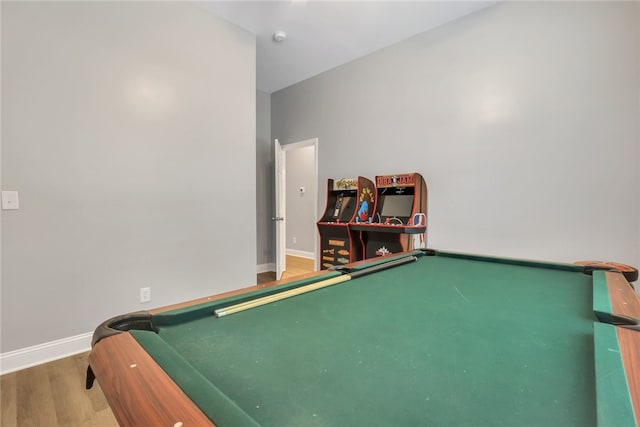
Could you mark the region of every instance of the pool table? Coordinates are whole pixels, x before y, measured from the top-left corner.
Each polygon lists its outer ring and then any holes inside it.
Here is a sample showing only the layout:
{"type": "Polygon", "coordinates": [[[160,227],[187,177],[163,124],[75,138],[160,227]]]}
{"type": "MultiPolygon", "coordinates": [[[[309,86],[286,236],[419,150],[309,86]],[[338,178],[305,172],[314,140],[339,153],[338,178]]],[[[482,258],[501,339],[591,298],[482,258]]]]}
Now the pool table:
{"type": "Polygon", "coordinates": [[[620,273],[567,264],[529,261],[428,250],[423,250],[356,263],[332,270],[158,309],[113,318],[98,326],[89,358],[88,387],[96,377],[118,421],[124,426],[586,426],[638,426],[640,414],[640,300],[620,273]]]}

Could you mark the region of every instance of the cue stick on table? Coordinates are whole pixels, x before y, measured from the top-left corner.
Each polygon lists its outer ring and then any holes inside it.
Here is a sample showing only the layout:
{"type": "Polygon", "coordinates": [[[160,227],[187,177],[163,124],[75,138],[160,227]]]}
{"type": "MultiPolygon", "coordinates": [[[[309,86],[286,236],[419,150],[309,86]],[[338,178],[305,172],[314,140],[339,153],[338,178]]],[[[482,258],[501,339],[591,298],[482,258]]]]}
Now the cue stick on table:
{"type": "Polygon", "coordinates": [[[352,278],[347,275],[343,275],[297,288],[274,294],[252,300],[216,310],[214,312],[217,317],[221,317],[246,310],[298,295],[350,280],[352,278]]]}
{"type": "Polygon", "coordinates": [[[414,255],[409,257],[402,258],[352,272],[308,285],[274,294],[237,304],[215,310],[213,314],[217,317],[221,317],[250,309],[288,298],[331,286],[336,284],[345,282],[354,278],[400,265],[418,260],[414,255]]]}

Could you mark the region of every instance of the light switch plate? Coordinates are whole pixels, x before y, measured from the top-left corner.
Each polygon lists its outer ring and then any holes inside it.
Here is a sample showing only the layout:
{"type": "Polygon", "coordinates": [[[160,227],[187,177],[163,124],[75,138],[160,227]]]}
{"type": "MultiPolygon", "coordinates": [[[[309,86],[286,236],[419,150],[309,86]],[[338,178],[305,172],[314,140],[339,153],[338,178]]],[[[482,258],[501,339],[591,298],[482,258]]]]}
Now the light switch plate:
{"type": "Polygon", "coordinates": [[[18,191],[1,191],[2,205],[2,210],[15,210],[19,209],[19,200],[18,191]]]}

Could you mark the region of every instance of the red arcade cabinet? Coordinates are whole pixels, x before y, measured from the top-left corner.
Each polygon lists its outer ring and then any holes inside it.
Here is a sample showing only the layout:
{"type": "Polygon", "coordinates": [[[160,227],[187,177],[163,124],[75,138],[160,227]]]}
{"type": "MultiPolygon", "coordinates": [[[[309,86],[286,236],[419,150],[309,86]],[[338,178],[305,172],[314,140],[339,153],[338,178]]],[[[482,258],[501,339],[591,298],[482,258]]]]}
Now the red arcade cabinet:
{"type": "Polygon", "coordinates": [[[317,225],[320,236],[320,261],[321,269],[326,269],[334,266],[338,266],[364,259],[359,233],[350,230],[350,224],[369,221],[373,213],[375,201],[375,187],[372,181],[363,177],[345,178],[338,180],[328,179],[326,210],[317,225]]]}

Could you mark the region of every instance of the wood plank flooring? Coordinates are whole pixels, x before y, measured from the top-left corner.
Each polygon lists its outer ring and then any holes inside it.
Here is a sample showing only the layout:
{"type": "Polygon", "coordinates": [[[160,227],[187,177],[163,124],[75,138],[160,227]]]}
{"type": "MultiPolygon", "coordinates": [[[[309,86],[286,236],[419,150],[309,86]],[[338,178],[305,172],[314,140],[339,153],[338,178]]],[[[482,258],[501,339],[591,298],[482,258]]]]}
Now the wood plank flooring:
{"type": "MultiPolygon", "coordinates": [[[[312,259],[287,255],[286,260],[286,270],[283,274],[282,279],[288,279],[300,275],[314,271],[314,260],[312,259]]],[[[267,272],[265,273],[258,274],[257,280],[257,284],[263,284],[275,280],[275,272],[267,272]]]]}
{"type": "MultiPolygon", "coordinates": [[[[117,427],[118,425],[97,381],[91,390],[85,390],[85,379],[88,353],[84,353],[45,364],[0,376],[0,427],[117,427]]],[[[287,256],[287,271],[283,274],[283,278],[289,278],[314,271],[314,261],[306,258],[287,256]]],[[[275,280],[275,272],[258,274],[257,280],[258,284],[275,280]]]]}
{"type": "Polygon", "coordinates": [[[52,362],[0,376],[1,410],[0,426],[8,427],[117,427],[118,424],[97,382],[91,390],[85,390],[85,378],[88,353],[84,353],[52,362]]]}

